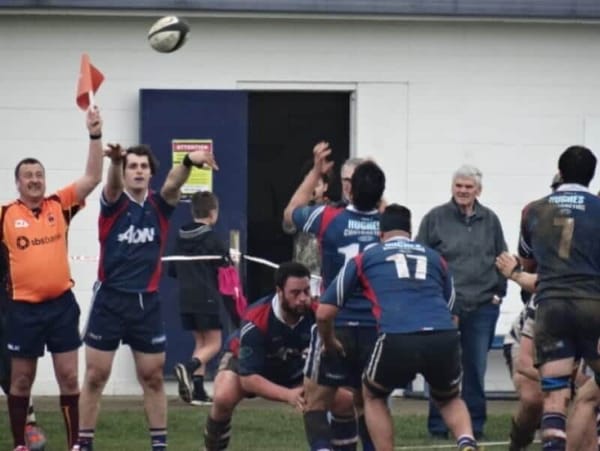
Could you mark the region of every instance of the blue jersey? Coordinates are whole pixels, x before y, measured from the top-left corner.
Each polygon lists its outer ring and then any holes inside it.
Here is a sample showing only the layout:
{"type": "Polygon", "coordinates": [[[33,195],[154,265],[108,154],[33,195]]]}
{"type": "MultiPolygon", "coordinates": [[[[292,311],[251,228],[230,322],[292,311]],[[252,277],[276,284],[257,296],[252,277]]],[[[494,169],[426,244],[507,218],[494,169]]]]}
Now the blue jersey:
{"type": "Polygon", "coordinates": [[[298,321],[297,325],[291,326],[283,321],[278,298],[276,294],[274,297],[267,297],[251,305],[245,313],[240,329],[239,354],[239,374],[243,376],[258,374],[278,384],[289,386],[292,381],[301,382],[305,358],[307,354],[310,340],[310,331],[315,322],[314,312],[311,310],[298,321]]]}
{"type": "Polygon", "coordinates": [[[124,191],[115,203],[109,204],[102,197],[100,210],[99,225],[100,257],[98,279],[104,285],[119,291],[130,292],[153,292],[158,290],[162,264],[161,258],[167,238],[168,220],[174,209],[157,193],[150,192],[142,205],[135,201],[124,191]]]}
{"type": "MultiPolygon", "coordinates": [[[[313,234],[317,237],[321,253],[322,266],[321,271],[323,288],[329,286],[345,263],[363,251],[368,247],[377,243],[379,238],[379,211],[363,212],[356,210],[353,206],[339,207],[328,205],[322,205],[313,207],[301,207],[293,210],[293,221],[297,229],[313,234]]],[[[358,289],[349,297],[349,301],[336,317],[336,326],[374,326],[376,322],[372,314],[370,303],[358,289]]]]}
{"type": "Polygon", "coordinates": [[[538,282],[535,300],[539,302],[552,298],[577,298],[600,299],[600,199],[581,185],[571,184],[563,184],[556,192],[530,204],[524,209],[521,224],[521,234],[519,242],[519,252],[522,257],[534,259],[537,263],[538,282]]]}
{"type": "Polygon", "coordinates": [[[436,251],[404,238],[393,238],[368,249],[346,263],[335,280],[329,287],[320,302],[343,308],[351,293],[359,289],[370,302],[381,333],[412,333],[424,331],[456,329],[450,313],[454,303],[454,288],[446,263],[436,251]]]}

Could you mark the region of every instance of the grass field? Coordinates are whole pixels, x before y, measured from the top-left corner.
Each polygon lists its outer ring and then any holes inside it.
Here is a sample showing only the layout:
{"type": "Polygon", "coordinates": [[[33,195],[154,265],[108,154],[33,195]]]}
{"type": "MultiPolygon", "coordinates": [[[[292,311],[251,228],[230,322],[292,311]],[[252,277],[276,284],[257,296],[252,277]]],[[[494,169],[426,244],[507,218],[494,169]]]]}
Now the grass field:
{"type": "MultiPolygon", "coordinates": [[[[242,402],[236,411],[233,422],[233,434],[230,451],[271,451],[306,450],[301,416],[286,406],[257,400],[242,402]]],[[[149,449],[149,441],[140,400],[134,399],[116,403],[108,400],[104,402],[96,435],[95,450],[104,451],[141,451],[149,449]]],[[[433,442],[427,438],[425,410],[427,404],[422,401],[401,401],[394,402],[394,410],[396,429],[396,444],[399,449],[451,449],[452,442],[437,441],[433,442]]],[[[202,449],[202,429],[209,407],[190,407],[174,399],[169,399],[169,449],[179,451],[197,451],[202,449]]],[[[54,399],[50,398],[38,402],[38,419],[50,439],[46,451],[62,451],[66,449],[63,424],[54,399]]],[[[492,407],[486,430],[486,442],[505,442],[508,434],[511,404],[501,409],[492,407]]],[[[0,412],[0,451],[12,449],[5,403],[0,412]]],[[[485,449],[506,450],[506,445],[485,446],[485,449]]],[[[532,450],[540,448],[533,446],[532,450]]]]}

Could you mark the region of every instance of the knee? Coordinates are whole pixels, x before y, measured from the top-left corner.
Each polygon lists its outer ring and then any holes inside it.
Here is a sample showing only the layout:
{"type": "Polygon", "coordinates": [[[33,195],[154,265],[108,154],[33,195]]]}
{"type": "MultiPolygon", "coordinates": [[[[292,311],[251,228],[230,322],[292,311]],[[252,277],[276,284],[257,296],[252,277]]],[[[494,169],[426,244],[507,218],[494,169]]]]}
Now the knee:
{"type": "Polygon", "coordinates": [[[13,374],[11,378],[10,391],[13,394],[23,396],[28,396],[30,392],[33,382],[34,375],[29,373],[21,372],[16,374],[13,374]]]}
{"type": "Polygon", "coordinates": [[[159,370],[147,371],[138,374],[138,378],[142,386],[146,389],[153,391],[159,391],[163,389],[164,381],[162,369],[159,370]]]}
{"type": "Polygon", "coordinates": [[[91,391],[101,391],[105,385],[110,375],[110,369],[106,368],[102,368],[88,365],[85,376],[84,382],[85,388],[91,391]]]}
{"type": "Polygon", "coordinates": [[[65,371],[57,375],[57,379],[61,393],[74,393],[79,391],[79,384],[77,370],[71,371],[65,371]]]}
{"type": "Polygon", "coordinates": [[[339,416],[351,416],[355,414],[354,405],[354,397],[351,391],[344,389],[339,389],[336,394],[333,404],[332,409],[332,413],[339,416]]]}
{"type": "Polygon", "coordinates": [[[213,401],[213,405],[211,409],[211,417],[218,420],[232,417],[235,406],[239,403],[240,399],[236,396],[233,393],[221,390],[215,390],[213,401]]]}

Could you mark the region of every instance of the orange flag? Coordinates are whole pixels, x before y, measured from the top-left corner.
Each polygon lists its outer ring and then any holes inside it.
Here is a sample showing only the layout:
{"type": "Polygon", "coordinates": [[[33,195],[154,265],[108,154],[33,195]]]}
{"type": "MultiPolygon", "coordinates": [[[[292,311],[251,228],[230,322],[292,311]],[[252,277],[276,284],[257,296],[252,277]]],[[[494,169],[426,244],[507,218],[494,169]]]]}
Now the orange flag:
{"type": "Polygon", "coordinates": [[[87,110],[90,105],[90,93],[95,93],[105,78],[102,73],[95,67],[91,63],[88,55],[84,53],[81,58],[81,62],[80,71],[77,89],[76,100],[77,105],[83,110],[87,110]]]}

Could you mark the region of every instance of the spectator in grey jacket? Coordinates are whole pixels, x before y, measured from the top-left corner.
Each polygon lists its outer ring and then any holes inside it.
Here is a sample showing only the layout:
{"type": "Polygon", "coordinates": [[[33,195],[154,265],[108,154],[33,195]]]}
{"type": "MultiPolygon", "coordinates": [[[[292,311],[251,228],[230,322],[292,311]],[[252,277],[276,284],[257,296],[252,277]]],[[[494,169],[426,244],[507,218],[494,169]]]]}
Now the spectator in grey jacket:
{"type": "MultiPolygon", "coordinates": [[[[477,199],[481,192],[481,171],[471,165],[463,165],[454,173],[452,181],[452,198],[449,202],[432,209],[422,220],[416,240],[436,250],[445,258],[454,277],[457,307],[455,311],[461,335],[463,374],[462,394],[470,413],[476,438],[482,437],[486,418],[486,404],[484,384],[488,352],[493,340],[501,302],[506,292],[506,280],[495,268],[495,257],[507,249],[499,219],[493,211],[479,203],[477,199]]],[[[437,409],[431,403],[427,427],[432,436],[442,438],[447,436],[448,431],[437,409]]]]}

